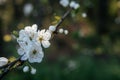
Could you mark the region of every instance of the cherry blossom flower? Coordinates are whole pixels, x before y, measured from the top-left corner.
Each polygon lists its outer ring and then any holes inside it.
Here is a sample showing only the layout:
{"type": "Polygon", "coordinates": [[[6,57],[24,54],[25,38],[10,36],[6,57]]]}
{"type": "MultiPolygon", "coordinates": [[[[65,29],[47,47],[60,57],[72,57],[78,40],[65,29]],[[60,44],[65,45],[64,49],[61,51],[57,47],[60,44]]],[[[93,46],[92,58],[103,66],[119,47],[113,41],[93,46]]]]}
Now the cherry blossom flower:
{"type": "Polygon", "coordinates": [[[40,45],[41,43],[44,48],[48,48],[50,46],[50,42],[49,41],[51,37],[51,34],[49,30],[48,30],[42,29],[44,30],[38,31],[38,34],[37,41],[40,45]]]}
{"type": "Polygon", "coordinates": [[[64,7],[67,7],[69,4],[69,0],[60,0],[60,4],[64,7]]]}
{"type": "Polygon", "coordinates": [[[29,55],[28,60],[30,63],[34,63],[35,62],[40,63],[41,62],[43,57],[44,57],[44,52],[43,54],[42,47],[40,45],[34,44],[30,47],[32,48],[29,50],[29,55]]]}

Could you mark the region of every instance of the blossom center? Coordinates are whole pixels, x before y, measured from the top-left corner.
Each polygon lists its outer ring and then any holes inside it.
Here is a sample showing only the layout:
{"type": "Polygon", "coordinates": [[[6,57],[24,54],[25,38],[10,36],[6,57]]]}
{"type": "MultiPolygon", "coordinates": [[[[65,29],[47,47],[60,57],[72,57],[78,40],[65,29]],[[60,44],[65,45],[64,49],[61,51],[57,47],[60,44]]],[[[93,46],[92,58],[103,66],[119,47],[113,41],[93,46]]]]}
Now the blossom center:
{"type": "Polygon", "coordinates": [[[37,52],[36,50],[33,50],[33,51],[34,56],[37,52]]]}
{"type": "Polygon", "coordinates": [[[40,36],[39,39],[40,43],[43,39],[43,36],[40,36]]]}

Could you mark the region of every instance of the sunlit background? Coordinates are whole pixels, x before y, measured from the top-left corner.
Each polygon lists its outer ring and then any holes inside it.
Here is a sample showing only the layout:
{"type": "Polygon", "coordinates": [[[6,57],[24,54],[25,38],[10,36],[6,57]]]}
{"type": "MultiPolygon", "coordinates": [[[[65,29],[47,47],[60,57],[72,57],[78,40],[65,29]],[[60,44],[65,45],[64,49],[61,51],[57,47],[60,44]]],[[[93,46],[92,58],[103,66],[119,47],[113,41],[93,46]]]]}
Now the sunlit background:
{"type": "MultiPolygon", "coordinates": [[[[51,45],[50,48],[46,49],[44,53],[45,57],[43,59],[42,63],[38,64],[32,64],[37,70],[37,74],[33,75],[29,73],[25,73],[22,71],[22,67],[20,67],[8,73],[4,78],[4,80],[120,80],[120,0],[75,0],[80,3],[80,9],[76,11],[72,11],[72,12],[61,25],[61,29],[62,28],[70,30],[68,35],[59,34],[54,37],[51,41],[51,45]]],[[[17,48],[19,47],[16,41],[14,34],[21,29],[28,25],[37,24],[39,27],[39,29],[47,28],[52,24],[54,24],[56,19],[55,17],[58,16],[62,16],[67,10],[67,8],[63,8],[59,3],[59,0],[0,0],[0,56],[3,56],[8,58],[12,56],[16,57],[20,56],[17,53],[17,48]]]]}

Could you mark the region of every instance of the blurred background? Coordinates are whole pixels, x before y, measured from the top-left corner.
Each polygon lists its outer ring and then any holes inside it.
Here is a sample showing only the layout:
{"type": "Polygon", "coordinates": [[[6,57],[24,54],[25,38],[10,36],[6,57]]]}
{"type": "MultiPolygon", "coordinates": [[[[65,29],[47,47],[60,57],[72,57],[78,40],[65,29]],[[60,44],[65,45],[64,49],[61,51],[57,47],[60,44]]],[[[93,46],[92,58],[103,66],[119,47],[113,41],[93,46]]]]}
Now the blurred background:
{"type": "MultiPolygon", "coordinates": [[[[51,41],[51,45],[52,44],[47,50],[46,48],[44,53],[45,57],[43,59],[42,63],[38,64],[31,64],[37,69],[37,73],[35,75],[31,75],[29,72],[25,74],[22,70],[22,67],[19,68],[12,71],[4,77],[4,80],[120,80],[120,0],[75,0],[80,3],[80,9],[76,11],[72,11],[71,13],[62,24],[60,28],[68,29],[70,34],[66,35],[68,36],[61,34],[56,35],[51,41]]],[[[54,24],[56,19],[55,16],[62,16],[67,10],[67,8],[63,8],[59,3],[59,0],[0,0],[0,56],[3,56],[8,58],[12,56],[16,57],[20,56],[17,53],[17,48],[19,47],[13,35],[10,35],[21,29],[28,25],[37,24],[39,27],[39,29],[47,28],[52,24],[54,24]]]]}

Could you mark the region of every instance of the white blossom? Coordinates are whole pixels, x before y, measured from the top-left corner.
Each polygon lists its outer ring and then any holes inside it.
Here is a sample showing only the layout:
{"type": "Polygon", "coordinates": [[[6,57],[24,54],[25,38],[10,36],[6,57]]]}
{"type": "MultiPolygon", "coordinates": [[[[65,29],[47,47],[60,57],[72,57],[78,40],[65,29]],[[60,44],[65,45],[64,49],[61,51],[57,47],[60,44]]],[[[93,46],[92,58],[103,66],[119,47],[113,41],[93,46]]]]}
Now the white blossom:
{"type": "Polygon", "coordinates": [[[64,7],[67,7],[69,4],[69,0],[60,0],[60,4],[64,7]]]}
{"type": "Polygon", "coordinates": [[[31,74],[36,74],[36,69],[35,68],[31,68],[31,74]]]}
{"type": "Polygon", "coordinates": [[[70,5],[70,7],[74,9],[77,9],[81,6],[79,4],[74,1],[71,1],[69,5],[70,5]]]}
{"type": "Polygon", "coordinates": [[[49,30],[48,30],[42,29],[44,30],[38,31],[38,34],[37,41],[40,45],[41,43],[44,48],[48,48],[50,46],[50,42],[49,41],[51,37],[51,34],[49,30]]]}
{"type": "Polygon", "coordinates": [[[31,63],[37,62],[40,63],[41,62],[44,55],[43,50],[42,52],[42,47],[40,45],[34,44],[30,47],[32,48],[29,50],[29,54],[28,61],[31,63]]]}
{"type": "Polygon", "coordinates": [[[58,32],[60,33],[64,33],[62,32],[64,31],[61,27],[58,32]]]}
{"type": "MultiPolygon", "coordinates": [[[[40,63],[41,62],[43,57],[43,53],[41,45],[38,45],[36,41],[38,40],[36,40],[38,35],[37,26],[38,25],[34,24],[31,26],[27,26],[22,30],[19,32],[19,37],[17,39],[18,44],[19,42],[20,48],[18,50],[18,54],[21,55],[22,55],[21,60],[27,60],[31,63],[37,62],[40,63]]],[[[47,33],[46,34],[47,36],[47,33]]]]}
{"type": "Polygon", "coordinates": [[[23,68],[23,72],[28,72],[29,71],[29,67],[27,66],[26,66],[23,68]]]}
{"type": "Polygon", "coordinates": [[[87,14],[86,13],[82,13],[82,17],[85,18],[87,17],[87,14]]]}
{"type": "Polygon", "coordinates": [[[25,5],[23,9],[24,14],[25,16],[29,16],[33,9],[33,5],[29,3],[25,4],[25,5]]]}
{"type": "Polygon", "coordinates": [[[8,59],[4,57],[0,57],[0,67],[6,65],[8,63],[8,59]]]}
{"type": "Polygon", "coordinates": [[[69,33],[68,30],[64,30],[64,34],[67,35],[69,33]]]}

